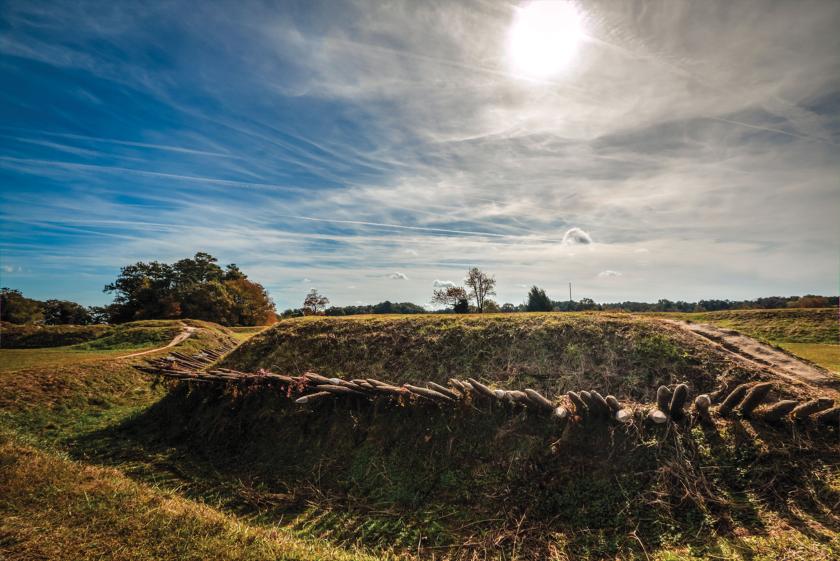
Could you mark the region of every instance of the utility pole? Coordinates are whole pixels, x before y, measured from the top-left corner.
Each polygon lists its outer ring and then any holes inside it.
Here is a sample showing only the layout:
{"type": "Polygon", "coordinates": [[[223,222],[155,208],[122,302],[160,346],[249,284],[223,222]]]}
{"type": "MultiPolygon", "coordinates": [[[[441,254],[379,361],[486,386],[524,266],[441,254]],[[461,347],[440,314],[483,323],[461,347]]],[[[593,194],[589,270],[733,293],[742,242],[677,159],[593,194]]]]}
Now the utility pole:
{"type": "Polygon", "coordinates": [[[573,283],[569,282],[569,301],[570,303],[573,302],[572,295],[572,284],[573,283]]]}

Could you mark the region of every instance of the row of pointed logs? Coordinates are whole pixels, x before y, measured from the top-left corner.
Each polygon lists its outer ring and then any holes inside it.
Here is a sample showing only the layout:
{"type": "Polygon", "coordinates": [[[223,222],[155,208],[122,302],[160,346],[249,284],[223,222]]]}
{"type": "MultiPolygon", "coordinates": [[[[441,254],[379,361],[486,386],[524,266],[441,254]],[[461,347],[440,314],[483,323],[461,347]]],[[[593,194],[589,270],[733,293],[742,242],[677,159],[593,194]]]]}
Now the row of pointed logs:
{"type": "MultiPolygon", "coordinates": [[[[840,406],[834,406],[834,400],[827,397],[821,397],[803,402],[795,400],[781,400],[771,404],[765,403],[774,386],[770,382],[743,383],[727,393],[717,409],[712,409],[713,398],[708,394],[701,394],[694,399],[694,413],[702,422],[711,423],[713,414],[725,418],[737,411],[742,417],[756,419],[770,423],[778,423],[786,420],[801,421],[812,418],[819,424],[840,425],[840,406]]],[[[657,393],[657,408],[648,412],[648,419],[656,423],[663,423],[669,420],[678,421],[686,417],[685,409],[688,403],[688,386],[680,383],[673,391],[665,386],[659,386],[657,393]]]]}
{"type": "MultiPolygon", "coordinates": [[[[431,381],[423,385],[405,384],[399,385],[370,378],[346,380],[326,377],[312,372],[297,376],[289,376],[262,370],[250,373],[221,368],[201,370],[216,361],[221,355],[220,351],[206,350],[190,356],[175,352],[163,358],[151,361],[148,366],[136,366],[141,371],[177,380],[210,383],[248,382],[257,383],[278,383],[285,387],[288,397],[296,396],[295,403],[304,405],[342,396],[395,399],[409,398],[443,405],[466,401],[473,403],[496,404],[524,408],[562,420],[573,417],[579,420],[631,422],[636,418],[634,409],[622,406],[614,395],[604,396],[595,390],[567,392],[568,403],[561,404],[549,399],[533,389],[515,390],[494,389],[473,378],[463,379],[450,378],[448,387],[431,381]]],[[[710,424],[713,416],[726,417],[736,410],[741,416],[773,423],[789,420],[803,421],[810,418],[821,424],[840,425],[840,407],[835,407],[832,399],[823,397],[801,403],[791,399],[763,405],[774,385],[767,382],[742,384],[730,391],[716,408],[712,409],[713,399],[708,393],[697,396],[693,403],[693,410],[689,412],[689,387],[684,383],[674,387],[660,386],[656,395],[656,406],[647,412],[646,419],[655,424],[684,421],[695,418],[710,424]]]]}

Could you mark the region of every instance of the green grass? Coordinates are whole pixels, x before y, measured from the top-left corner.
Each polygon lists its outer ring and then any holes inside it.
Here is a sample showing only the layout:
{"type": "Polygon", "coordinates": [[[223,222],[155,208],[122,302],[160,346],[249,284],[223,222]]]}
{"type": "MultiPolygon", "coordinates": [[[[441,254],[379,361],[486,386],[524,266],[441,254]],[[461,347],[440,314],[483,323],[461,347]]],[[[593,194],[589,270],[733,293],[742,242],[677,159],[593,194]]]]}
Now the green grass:
{"type": "Polygon", "coordinates": [[[679,313],[660,313],[655,315],[660,317],[686,319],[694,322],[711,324],[720,327],[735,330],[764,342],[784,348],[790,352],[835,372],[840,372],[840,321],[836,307],[815,309],[740,310],[683,314],[679,313]]]}
{"type": "Polygon", "coordinates": [[[16,438],[0,432],[0,557],[9,561],[20,561],[33,559],[92,560],[229,560],[348,561],[373,559],[359,552],[344,550],[323,543],[303,540],[282,529],[254,527],[235,515],[222,513],[212,507],[182,498],[178,494],[133,481],[117,470],[85,465],[22,443],[16,438]]]}
{"type": "Polygon", "coordinates": [[[533,387],[554,394],[589,386],[624,397],[648,398],[658,385],[688,381],[695,389],[704,391],[732,369],[720,356],[701,346],[676,328],[655,320],[628,314],[596,313],[544,313],[538,314],[437,315],[310,317],[285,320],[256,335],[229,355],[222,364],[232,368],[246,370],[265,368],[297,375],[308,370],[350,378],[372,377],[399,382],[430,380],[443,383],[450,377],[473,377],[511,387],[533,387]]]}
{"type": "Polygon", "coordinates": [[[106,325],[92,325],[88,326],[68,325],[47,326],[29,325],[17,325],[3,322],[0,326],[0,348],[35,348],[65,346],[86,342],[113,333],[114,327],[106,325]]]}
{"type": "Polygon", "coordinates": [[[795,343],[781,342],[777,344],[783,348],[794,354],[804,358],[824,367],[836,373],[840,373],[840,345],[812,343],[795,343]]]}
{"type": "Polygon", "coordinates": [[[772,343],[811,343],[836,344],[840,343],[840,322],[837,308],[802,309],[795,308],[791,309],[755,310],[740,310],[694,313],[674,313],[656,314],[663,317],[681,318],[701,323],[708,323],[721,327],[733,329],[760,340],[772,343]]]}
{"type": "Polygon", "coordinates": [[[0,372],[16,370],[33,367],[52,368],[112,358],[126,353],[125,349],[111,350],[93,350],[87,351],[69,347],[59,347],[55,348],[35,349],[0,349],[0,372]]]}

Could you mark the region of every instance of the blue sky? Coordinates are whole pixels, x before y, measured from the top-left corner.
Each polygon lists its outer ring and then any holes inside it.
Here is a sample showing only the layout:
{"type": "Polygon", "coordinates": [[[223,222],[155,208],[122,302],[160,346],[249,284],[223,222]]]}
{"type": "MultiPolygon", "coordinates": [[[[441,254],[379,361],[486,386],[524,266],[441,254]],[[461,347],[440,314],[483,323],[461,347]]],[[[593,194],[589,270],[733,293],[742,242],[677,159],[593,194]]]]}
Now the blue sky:
{"type": "Polygon", "coordinates": [[[838,2],[578,2],[582,37],[564,67],[547,78],[525,76],[511,65],[510,28],[527,3],[493,2],[7,2],[0,4],[0,184],[2,283],[36,298],[67,298],[91,305],[111,299],[101,291],[123,265],[140,260],[175,260],[204,250],[240,267],[268,288],[280,308],[298,306],[308,289],[315,286],[339,305],[388,300],[428,303],[433,286],[460,281],[469,265],[483,267],[498,277],[498,301],[520,303],[533,283],[560,300],[572,280],[576,294],[600,301],[753,297],[772,294],[837,293],[840,270],[840,49],[838,2]]]}

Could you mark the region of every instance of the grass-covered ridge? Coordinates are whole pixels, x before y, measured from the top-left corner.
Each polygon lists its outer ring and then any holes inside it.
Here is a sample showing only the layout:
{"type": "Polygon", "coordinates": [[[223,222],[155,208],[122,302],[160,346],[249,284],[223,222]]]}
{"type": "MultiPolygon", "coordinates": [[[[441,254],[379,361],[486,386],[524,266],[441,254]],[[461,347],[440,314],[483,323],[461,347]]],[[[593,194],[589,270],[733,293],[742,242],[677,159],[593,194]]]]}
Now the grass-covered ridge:
{"type": "Polygon", "coordinates": [[[679,329],[654,319],[627,314],[593,313],[542,314],[361,316],[338,318],[301,318],[282,321],[252,338],[229,355],[223,365],[247,371],[264,368],[295,375],[309,370],[347,378],[376,377],[396,382],[438,381],[444,384],[449,377],[473,377],[512,388],[533,387],[554,394],[585,387],[632,398],[650,398],[658,385],[688,382],[695,391],[708,391],[720,377],[732,374],[739,376],[744,373],[679,329]]]}
{"type": "Polygon", "coordinates": [[[738,310],[680,314],[659,314],[665,317],[679,317],[702,323],[709,323],[717,326],[736,330],[744,334],[762,341],[776,344],[781,343],[807,343],[840,344],[840,319],[837,308],[790,308],[792,309],[738,310]]]}

